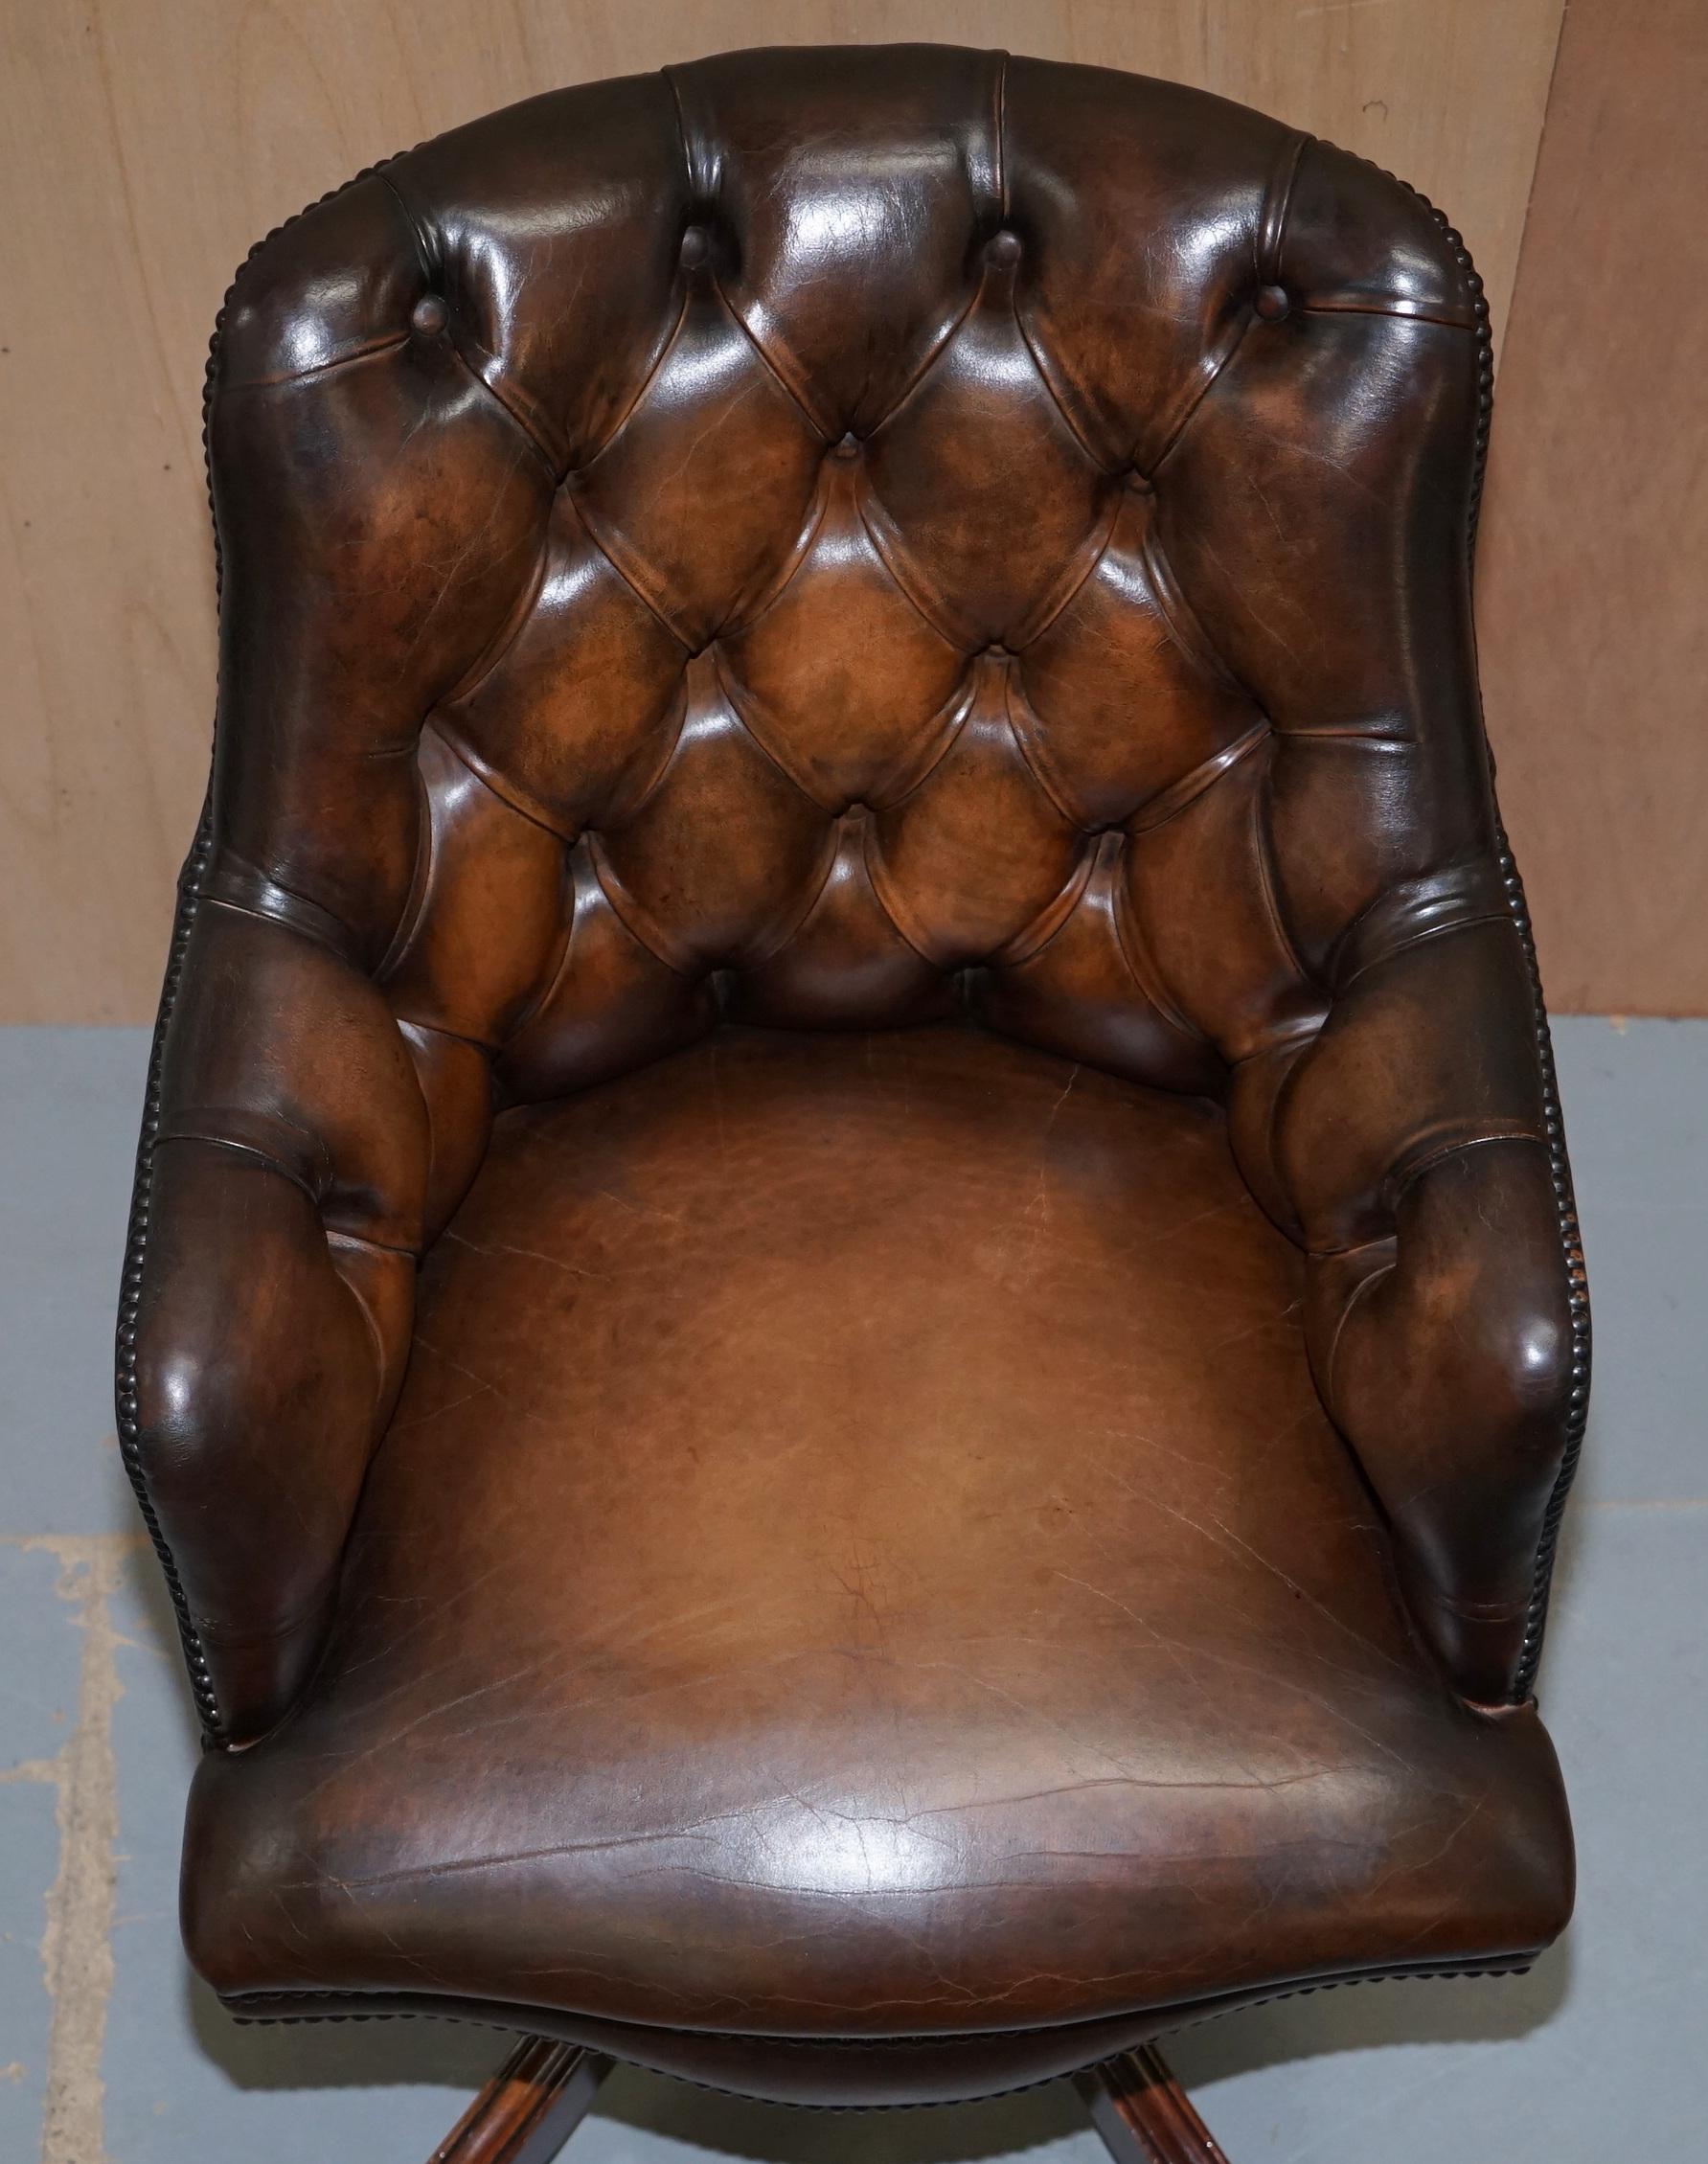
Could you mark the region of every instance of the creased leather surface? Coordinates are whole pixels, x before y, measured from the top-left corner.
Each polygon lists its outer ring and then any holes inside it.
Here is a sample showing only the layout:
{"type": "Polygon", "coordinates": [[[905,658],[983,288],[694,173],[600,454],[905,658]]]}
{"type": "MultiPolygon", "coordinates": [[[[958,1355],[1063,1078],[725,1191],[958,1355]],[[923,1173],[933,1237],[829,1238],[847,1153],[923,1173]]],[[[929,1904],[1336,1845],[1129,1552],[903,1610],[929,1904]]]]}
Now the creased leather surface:
{"type": "Polygon", "coordinates": [[[513,1999],[626,2021],[764,2034],[902,2035],[1040,2026],[1378,1963],[1518,1955],[1553,1933],[1570,1891],[1570,1844],[1551,1750],[1530,1708],[1494,1719],[1463,1708],[1409,1629],[1373,1507],[1311,1385],[1299,1322],[1301,1260],[1242,1190],[1215,1110],[954,1026],[880,1036],[738,1031],[561,1105],[504,1115],[476,1185],[424,1270],[409,1379],[361,1500],[330,1654],[293,1719],[246,1753],[204,1762],[193,1811],[186,1921],[197,1963],[228,1993],[327,1985],[513,1999]]]}
{"type": "MultiPolygon", "coordinates": [[[[748,1402],[681,1355],[670,1210],[648,1143],[625,1144],[652,1213],[591,1226],[631,1283],[672,1287],[645,1329],[625,1307],[623,1362],[514,1292],[515,1241],[483,1212],[537,1205],[507,1169],[596,1100],[612,1120],[717,1071],[720,1046],[800,1040],[740,1070],[773,1111],[732,1173],[713,1125],[672,1129],[672,1179],[773,1243],[748,1266],[792,1315],[803,1449],[877,1506],[897,1470],[812,1390],[831,1354],[805,1318],[880,1316],[834,1354],[853,1388],[908,1412],[945,1508],[961,1487],[1033,1511],[1058,1457],[1082,1518],[1109,1512],[1134,1585],[1190,1654],[1156,1680],[1159,1763],[1255,1755],[1261,1856],[1292,1814],[1307,1856],[1257,1949],[1190,1937],[1201,1898],[1232,1919],[1252,1880],[1216,1878],[1227,1793],[1214,1787],[1173,1887],[1147,1879],[1156,1944],[1123,1937],[1106,1971],[1024,1965],[1083,1926],[1082,1898],[1028,1881],[948,1931],[936,2018],[990,2025],[1008,2001],[1198,1993],[1256,1968],[1409,1957],[1413,1930],[1510,1951],[1556,1929],[1567,1901],[1558,1796],[1533,1714],[1474,1715],[1528,1694],[1562,1486],[1582,1423],[1586,1314],[1514,877],[1501,854],[1476,695],[1468,568],[1486,331],[1464,251],[1423,202],[1369,167],[1254,113],[1164,83],[947,47],[753,53],[541,98],[392,160],[270,238],[238,278],[210,369],[210,458],[223,569],[219,724],[208,827],[188,874],[121,1321],[121,1434],[173,1577],[210,1735],[255,1750],[207,1765],[190,1867],[200,1957],[230,1983],[245,1972],[197,1888],[280,1879],[307,1737],[356,1819],[302,1822],[316,1933],[256,1965],[364,1967],[377,1897],[329,1905],[313,1871],[435,1865],[489,1834],[421,1655],[467,1550],[493,1560],[464,1681],[486,1694],[567,1620],[499,1546],[556,1541],[563,1574],[653,1567],[659,1612],[743,1569],[763,1509],[748,1402]],[[830,1173],[797,1131],[848,1033],[905,1063],[900,1033],[957,1015],[1019,1095],[934,1221],[929,1300],[993,1268],[1010,1324],[982,1358],[1012,1383],[975,1434],[951,1386],[992,1310],[923,1346],[890,1287],[837,1277],[867,1187],[907,1162],[896,1119],[830,1173]],[[1029,1091],[1054,1058],[1079,1071],[1048,1147],[1097,1105],[1152,1137],[1120,1180],[1173,1247],[1195,1182],[1219,1196],[1190,1284],[1099,1219],[1088,1263],[1041,1213],[1029,1091]],[[1297,1732],[1230,1662],[1261,1623],[1303,1672],[1332,1655],[1269,1569],[1203,1534],[1205,1508],[1357,1629],[1327,1700],[1297,1732]],[[576,1484],[538,1458],[537,1397],[574,1341],[576,1392],[633,1392],[621,1450],[565,1430],[576,1484]],[[415,1515],[448,1579],[371,1606],[415,1515]],[[1355,1798],[1332,1745],[1368,1690],[1382,1710],[1355,1798]],[[362,1693],[379,1672],[422,1720],[399,1737],[362,1693]],[[439,1360],[480,1378],[453,1446],[439,1360]],[[935,1229],[978,1220],[1001,1268],[935,1229]],[[1364,1872],[1372,1826],[1394,1847],[1379,1895],[1364,1872]],[[599,1542],[578,1530],[622,1491],[630,1501],[599,1542]],[[994,1985],[978,1931],[1010,1949],[994,1985]]],[[[842,1983],[784,1942],[763,1989],[730,1955],[761,1927],[742,1878],[697,1895],[688,1975],[622,1965],[681,1916],[649,1879],[599,1878],[598,2004],[802,2021],[821,1990],[839,2022],[907,2020],[878,1988],[874,1915],[852,1922],[842,1983]]],[[[1007,1551],[1004,1519],[952,1518],[909,1593],[926,1637],[1007,1551]]],[[[618,1767],[688,1794],[747,1767],[664,1772],[624,1749],[582,1797],[600,1828],[639,1808],[618,1767]]],[[[1060,1685],[1101,1750],[1127,1716],[1124,1669],[1075,1656],[1060,1685]]],[[[513,1938],[482,1943],[448,1870],[427,1902],[457,1958],[513,1990],[513,1938]]],[[[1036,1806],[1039,1848],[1133,1837],[1113,1792],[1036,1806]]],[[[1087,1590],[1070,1642],[1138,1629],[1087,1590]]],[[[951,1783],[927,1694],[920,1779],[951,1783]]],[[[1018,1836],[997,1822],[967,1849],[974,1872],[1018,1836]]],[[[548,1811],[542,1773],[509,1800],[525,1818],[548,1811]]],[[[777,1629],[820,1613],[788,1580],[777,1629]]],[[[1007,1782],[1025,1755],[1005,1730],[990,1746],[1007,1782]]],[[[540,1228],[566,1288],[583,1264],[540,1228]]]]}

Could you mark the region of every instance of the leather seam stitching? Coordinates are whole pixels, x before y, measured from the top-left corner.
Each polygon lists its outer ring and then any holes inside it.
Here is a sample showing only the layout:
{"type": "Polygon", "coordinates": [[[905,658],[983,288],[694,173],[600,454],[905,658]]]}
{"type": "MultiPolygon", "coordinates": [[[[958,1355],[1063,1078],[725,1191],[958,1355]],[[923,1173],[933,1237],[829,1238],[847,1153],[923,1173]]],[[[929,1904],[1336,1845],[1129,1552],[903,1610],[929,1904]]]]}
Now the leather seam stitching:
{"type": "Polygon", "coordinates": [[[614,551],[612,544],[613,539],[627,553],[627,539],[614,524],[609,528],[610,538],[601,532],[590,514],[590,507],[578,492],[571,496],[571,505],[577,519],[589,540],[634,597],[661,626],[690,659],[702,649],[666,612],[661,604],[650,596],[614,551]]]}
{"type": "Polygon", "coordinates": [[[1016,639],[1012,650],[1021,655],[1046,634],[1069,609],[1108,557],[1121,523],[1125,491],[1116,491],[1101,543],[1089,556],[1078,574],[1054,602],[1039,621],[1025,625],[1023,637],[1016,639]]]}
{"type": "Polygon", "coordinates": [[[1118,485],[1109,486],[1115,477],[1105,473],[1096,513],[1068,566],[1068,575],[1059,577],[1043,594],[1041,605],[1025,614],[1007,633],[1010,652],[1022,652],[1056,623],[1106,556],[1120,520],[1127,490],[1118,485]]]}
{"type": "Polygon", "coordinates": [[[906,553],[900,537],[887,517],[876,518],[868,509],[867,491],[862,479],[856,479],[855,505],[862,526],[875,552],[899,591],[932,632],[952,650],[970,659],[969,641],[962,628],[951,628],[938,621],[910,584],[916,569],[906,553]],[[902,578],[901,566],[906,566],[907,578],[902,578]]]}
{"type": "MultiPolygon", "coordinates": [[[[386,1394],[389,1361],[380,1323],[357,1283],[339,1269],[335,1259],[329,1257],[334,1273],[360,1314],[375,1360],[374,1405],[371,1413],[368,1442],[369,1463],[379,1439],[376,1431],[379,1413],[386,1394]]],[[[330,1227],[326,1234],[329,1250],[336,1243],[396,1254],[405,1252],[330,1227]]],[[[413,1264],[420,1259],[410,1250],[405,1258],[413,1264]]]]}
{"type": "Polygon", "coordinates": [[[431,709],[416,742],[413,778],[416,822],[410,881],[398,921],[375,972],[375,984],[383,986],[402,964],[414,945],[432,887],[435,854],[431,796],[421,765],[421,747],[432,719],[431,709]]]}
{"type": "Polygon", "coordinates": [[[676,125],[678,142],[691,206],[715,201],[715,192],[708,189],[698,169],[697,155],[698,132],[691,128],[687,115],[680,80],[680,64],[671,63],[661,67],[660,72],[671,93],[676,125]]]}
{"type": "Polygon", "coordinates": [[[221,399],[237,395],[288,389],[403,350],[410,344],[411,334],[406,331],[375,338],[318,363],[270,376],[222,380],[217,389],[221,399]]]}
{"type": "Polygon", "coordinates": [[[742,313],[734,305],[719,276],[714,272],[709,279],[712,287],[732,324],[738,329],[768,377],[810,429],[819,442],[821,453],[837,440],[833,430],[814,413],[807,398],[762,343],[742,313]]]}
{"type": "Polygon", "coordinates": [[[952,724],[943,731],[927,762],[917,770],[908,769],[907,785],[899,794],[875,803],[874,809],[885,812],[897,810],[913,797],[948,756],[966,729],[978,701],[978,687],[973,673],[968,672],[962,674],[938,714],[948,713],[952,724]]]}
{"type": "MultiPolygon", "coordinates": [[[[1082,837],[1088,835],[1094,828],[1067,804],[1036,754],[1029,740],[1029,732],[1023,731],[1014,714],[1015,687],[1013,665],[1012,661],[1003,671],[1002,713],[1022,767],[1050,806],[1082,837]]],[[[1018,695],[1030,713],[1022,686],[1018,695]]]]}
{"type": "Polygon", "coordinates": [[[1264,721],[1268,718],[1257,697],[1236,674],[1202,624],[1179,581],[1161,541],[1154,515],[1148,517],[1135,550],[1157,613],[1175,649],[1200,677],[1245,699],[1264,721]]]}
{"type": "Polygon", "coordinates": [[[478,657],[461,680],[429,709],[428,721],[437,708],[460,704],[474,696],[515,648],[535,613],[550,565],[552,551],[552,512],[549,504],[542,526],[536,562],[507,625],[501,626],[484,655],[478,657]]]}
{"type": "Polygon", "coordinates": [[[496,1057],[499,1047],[452,1029],[442,1023],[438,1023],[394,1010],[394,1019],[399,1029],[409,1029],[426,1033],[452,1042],[462,1044],[489,1058],[496,1057]]]}
{"type": "Polygon", "coordinates": [[[1492,925],[1510,928],[1511,919],[1506,912],[1491,908],[1446,923],[1427,925],[1413,930],[1365,958],[1360,959],[1351,970],[1336,979],[1334,988],[1337,997],[1369,972],[1426,944],[1461,933],[1492,925]]]}
{"type": "Polygon", "coordinates": [[[1254,265],[1260,284],[1282,284],[1282,263],[1293,194],[1305,152],[1314,139],[1306,131],[1293,131],[1277,157],[1261,209],[1258,226],[1254,234],[1254,265]]]}
{"type": "Polygon", "coordinates": [[[964,661],[947,694],[927,720],[922,755],[917,752],[911,763],[904,755],[892,760],[865,800],[875,814],[893,810],[906,803],[948,754],[968,718],[976,694],[971,673],[964,661]]]}
{"type": "Polygon", "coordinates": [[[835,808],[821,801],[750,720],[744,692],[740,694],[726,664],[722,647],[715,643],[710,651],[715,680],[719,695],[743,734],[783,779],[818,812],[833,820],[838,815],[835,808]]]}
{"type": "Polygon", "coordinates": [[[472,345],[487,357],[477,342],[464,334],[447,340],[449,351],[469,380],[478,387],[508,420],[523,441],[542,464],[554,484],[558,483],[560,471],[558,461],[536,434],[531,422],[496,384],[472,364],[464,349],[465,342],[472,345]]]}
{"type": "Polygon", "coordinates": [[[204,1132],[185,1127],[156,1134],[153,1146],[156,1150],[177,1144],[189,1144],[220,1150],[244,1159],[255,1168],[271,1173],[287,1182],[307,1197],[319,1218],[322,1198],[307,1176],[289,1167],[258,1145],[211,1132],[204,1132]]]}
{"type": "Polygon", "coordinates": [[[417,263],[424,282],[431,287],[435,285],[434,266],[434,251],[429,247],[427,230],[421,218],[389,173],[380,168],[375,175],[390,194],[406,226],[416,254],[417,263]]]}
{"type": "Polygon", "coordinates": [[[631,919],[619,900],[637,910],[639,906],[627,893],[594,833],[588,832],[585,836],[590,870],[606,904],[635,943],[663,967],[692,985],[699,980],[692,965],[678,962],[660,950],[631,919]]]}
{"type": "Polygon", "coordinates": [[[665,366],[680,338],[690,309],[691,292],[684,279],[682,299],[673,322],[631,398],[596,449],[578,467],[568,467],[558,484],[560,490],[568,487],[574,495],[579,495],[578,483],[583,481],[616,445],[665,366]]]}
{"type": "Polygon", "coordinates": [[[329,1240],[337,1240],[380,1253],[392,1255],[414,1262],[421,1260],[418,1248],[392,1241],[382,1241],[337,1224],[323,1222],[323,1228],[329,1240]]]}
{"type": "Polygon", "coordinates": [[[1119,463],[1111,463],[1101,457],[1087,441],[1065,405],[1044,366],[1019,308],[1017,291],[1011,296],[1011,314],[1016,332],[1028,355],[1052,410],[1080,452],[1105,480],[1112,480],[1125,469],[1119,463]]]}
{"type": "Polygon", "coordinates": [[[577,882],[574,861],[575,850],[581,846],[579,836],[577,842],[566,846],[559,869],[559,899],[564,918],[563,931],[547,967],[541,971],[539,986],[520,1008],[502,1045],[495,1047],[492,1056],[495,1062],[550,1006],[565,977],[576,942],[578,911],[577,882]]]}
{"type": "Polygon", "coordinates": [[[1112,893],[1111,923],[1119,954],[1141,993],[1158,1014],[1191,1042],[1206,1047],[1219,1057],[1219,1049],[1203,1030],[1183,1012],[1157,964],[1139,913],[1125,881],[1116,880],[1112,893]]]}
{"type": "Polygon", "coordinates": [[[895,890],[884,863],[876,820],[863,823],[861,837],[861,854],[868,883],[879,909],[906,946],[929,968],[940,971],[944,966],[927,950],[906,920],[911,914],[904,905],[900,911],[895,904],[895,890]]]}
{"type": "Polygon", "coordinates": [[[1282,912],[1276,881],[1275,851],[1269,817],[1271,795],[1270,786],[1277,740],[1272,726],[1267,733],[1268,752],[1262,771],[1256,775],[1251,792],[1250,814],[1253,848],[1259,889],[1270,925],[1286,965],[1301,985],[1316,992],[1321,991],[1313,972],[1305,966],[1282,912]]]}
{"type": "Polygon", "coordinates": [[[1501,1145],[1520,1145],[1547,1149],[1546,1137],[1515,1123],[1511,1127],[1446,1140],[1423,1152],[1416,1160],[1394,1168],[1384,1183],[1386,1206],[1390,1214],[1395,1214],[1411,1188],[1424,1175],[1467,1151],[1501,1145]]]}
{"type": "Polygon", "coordinates": [[[921,358],[889,408],[868,427],[865,441],[869,444],[900,414],[976,308],[984,285],[982,274],[971,282],[970,289],[964,305],[953,316],[921,358]]]}
{"type": "Polygon", "coordinates": [[[1006,134],[1007,123],[1007,89],[1010,56],[1006,49],[997,49],[992,56],[995,63],[992,72],[992,142],[997,215],[1003,225],[1007,224],[1011,212],[1010,187],[1006,134]]]}
{"type": "Polygon", "coordinates": [[[430,711],[422,726],[423,736],[429,729],[456,761],[493,799],[513,814],[545,832],[566,847],[573,847],[580,830],[567,831],[556,825],[536,809],[523,804],[500,786],[478,761],[478,755],[445,725],[445,718],[442,708],[430,711]]]}
{"type": "Polygon", "coordinates": [[[1397,321],[1424,323],[1465,332],[1474,332],[1474,323],[1467,317],[1446,315],[1398,298],[1386,300],[1366,300],[1360,296],[1341,297],[1331,292],[1304,296],[1295,305],[1295,312],[1324,315],[1360,315],[1383,317],[1397,321]]]}
{"type": "Polygon", "coordinates": [[[228,898],[216,890],[205,893],[204,900],[218,905],[236,909],[280,925],[332,950],[344,961],[359,944],[352,926],[330,909],[278,877],[227,845],[212,849],[203,878],[211,882],[219,881],[224,866],[235,866],[297,905],[307,915],[305,923],[228,898]]]}
{"type": "Polygon", "coordinates": [[[817,907],[833,875],[840,851],[839,821],[833,821],[827,831],[823,854],[823,868],[814,876],[807,903],[785,921],[783,927],[768,943],[749,949],[745,965],[750,971],[756,971],[774,960],[801,931],[817,907]]]}
{"type": "Polygon", "coordinates": [[[1098,868],[1099,854],[1107,836],[1100,836],[1096,848],[1078,851],[1067,881],[1017,932],[991,952],[989,965],[1000,968],[1020,967],[1046,951],[1080,908],[1098,868]]]}
{"type": "Polygon", "coordinates": [[[1260,711],[1259,718],[1247,729],[1140,807],[1125,823],[1124,830],[1134,842],[1140,834],[1156,831],[1178,817],[1226,775],[1240,765],[1276,736],[1272,726],[1260,711]]]}
{"type": "Polygon", "coordinates": [[[750,608],[737,620],[727,620],[717,634],[719,641],[737,641],[749,635],[780,603],[797,580],[812,553],[830,513],[834,490],[828,467],[821,467],[819,482],[806,516],[789,554],[768,582],[757,586],[750,608]]]}
{"type": "Polygon", "coordinates": [[[1212,347],[1206,352],[1213,364],[1205,369],[1184,403],[1183,409],[1173,418],[1170,433],[1161,446],[1152,456],[1145,476],[1153,484],[1182,440],[1212,391],[1240,352],[1253,317],[1241,313],[1234,319],[1224,333],[1219,353],[1212,347]]]}
{"type": "MultiPolygon", "coordinates": [[[[1387,1262],[1378,1266],[1359,1282],[1347,1300],[1336,1323],[1330,1348],[1325,1376],[1326,1395],[1331,1408],[1339,1402],[1338,1365],[1342,1346],[1349,1324],[1371,1289],[1392,1278],[1398,1266],[1397,1236],[1392,1234],[1365,1245],[1384,1245],[1393,1250],[1387,1262]]],[[[1355,1461],[1358,1453],[1349,1439],[1348,1448],[1355,1461]]]]}
{"type": "Polygon", "coordinates": [[[350,956],[330,934],[307,925],[296,923],[285,916],[212,893],[202,895],[201,900],[210,907],[225,910],[252,921],[297,936],[348,966],[350,956]]]}

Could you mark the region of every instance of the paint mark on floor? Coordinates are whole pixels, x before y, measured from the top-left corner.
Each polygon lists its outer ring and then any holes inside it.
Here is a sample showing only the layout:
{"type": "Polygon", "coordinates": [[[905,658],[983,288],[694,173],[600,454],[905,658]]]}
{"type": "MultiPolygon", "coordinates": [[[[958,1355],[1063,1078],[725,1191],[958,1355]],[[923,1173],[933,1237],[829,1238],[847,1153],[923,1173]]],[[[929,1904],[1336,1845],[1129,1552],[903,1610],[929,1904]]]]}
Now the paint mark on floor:
{"type": "Polygon", "coordinates": [[[124,1692],[115,1653],[123,1641],[113,1624],[112,1606],[128,1560],[143,1545],[139,1535],[11,1538],[5,1545],[52,1555],[59,1565],[55,1593],[75,1609],[74,1623],[82,1632],[77,1711],[71,1733],[55,1757],[22,1762],[0,1775],[0,1782],[37,1782],[55,1788],[58,1856],[57,1875],[45,1897],[46,1920],[40,1951],[51,2012],[40,2164],[111,2164],[105,2146],[102,2055],[114,1970],[112,1948],[118,1804],[112,1713],[124,1692]]]}

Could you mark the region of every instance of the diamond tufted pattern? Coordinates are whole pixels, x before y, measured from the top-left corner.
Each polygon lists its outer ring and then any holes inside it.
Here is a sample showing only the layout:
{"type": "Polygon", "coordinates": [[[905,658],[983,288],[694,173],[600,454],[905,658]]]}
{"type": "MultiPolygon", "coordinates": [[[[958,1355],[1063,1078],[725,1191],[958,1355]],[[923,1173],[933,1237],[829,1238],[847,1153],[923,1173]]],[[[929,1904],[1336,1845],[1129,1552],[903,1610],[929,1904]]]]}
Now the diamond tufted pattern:
{"type": "Polygon", "coordinates": [[[121,1427],[176,1588],[205,1720],[222,1741],[257,1735],[292,1704],[321,1647],[354,1502],[408,1358],[416,1267],[482,1164],[494,1112],[614,1078],[732,1021],[787,1029],[888,1030],[966,1010],[990,1029],[1149,1086],[1218,1099],[1248,1188],[1308,1257],[1305,1332],[1318,1389],[1386,1514],[1416,1624],[1469,1698],[1523,1697],[1536,1665],[1550,1539],[1582,1422],[1586,1330],[1568,1185],[1516,886],[1496,824],[1475,691],[1468,566],[1489,367],[1485,313],[1464,250],[1420,199],[1354,158],[1255,114],[1160,82],[944,48],[751,54],[539,99],[391,161],[269,239],[238,278],[210,366],[210,456],[224,575],[216,767],[169,986],[121,1341],[121,1427]]]}

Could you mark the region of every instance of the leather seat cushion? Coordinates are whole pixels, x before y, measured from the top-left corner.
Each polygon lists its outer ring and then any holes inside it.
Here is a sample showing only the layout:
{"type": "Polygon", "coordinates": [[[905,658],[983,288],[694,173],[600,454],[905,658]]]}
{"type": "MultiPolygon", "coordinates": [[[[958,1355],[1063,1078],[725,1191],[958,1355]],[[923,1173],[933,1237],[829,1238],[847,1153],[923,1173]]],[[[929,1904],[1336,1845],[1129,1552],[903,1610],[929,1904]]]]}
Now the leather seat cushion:
{"type": "Polygon", "coordinates": [[[1570,1907],[1570,1838],[1551,1747],[1528,1707],[1485,1715],[1453,1696],[1407,1629],[1377,1513],[1311,1383],[1299,1325],[1300,1257],[1248,1199],[1217,1111],[955,1024],[868,1036],[729,1030],[618,1082],[501,1116],[476,1185],[424,1265],[410,1376],[363,1492],[329,1653],[297,1712],[251,1749],[204,1759],[193,1798],[186,1928],[196,1963],[224,1993],[404,1993],[740,2035],[880,2039],[1040,2027],[1355,1970],[1521,1955],[1551,1938],[1570,1907]]]}

